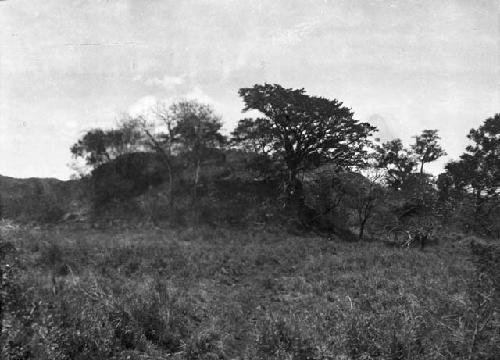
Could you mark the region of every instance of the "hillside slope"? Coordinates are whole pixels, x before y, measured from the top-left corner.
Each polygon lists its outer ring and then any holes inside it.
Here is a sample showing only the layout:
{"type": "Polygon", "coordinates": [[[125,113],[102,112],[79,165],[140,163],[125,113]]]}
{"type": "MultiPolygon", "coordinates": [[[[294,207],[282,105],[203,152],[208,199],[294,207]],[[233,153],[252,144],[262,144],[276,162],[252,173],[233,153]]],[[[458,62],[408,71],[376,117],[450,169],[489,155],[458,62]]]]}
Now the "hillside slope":
{"type": "Polygon", "coordinates": [[[30,178],[22,179],[4,176],[0,175],[0,189],[1,217],[8,218],[14,218],[22,220],[39,220],[52,212],[57,212],[61,214],[69,211],[76,201],[81,199],[85,190],[84,182],[80,180],[74,180],[64,181],[53,178],[30,178]]]}

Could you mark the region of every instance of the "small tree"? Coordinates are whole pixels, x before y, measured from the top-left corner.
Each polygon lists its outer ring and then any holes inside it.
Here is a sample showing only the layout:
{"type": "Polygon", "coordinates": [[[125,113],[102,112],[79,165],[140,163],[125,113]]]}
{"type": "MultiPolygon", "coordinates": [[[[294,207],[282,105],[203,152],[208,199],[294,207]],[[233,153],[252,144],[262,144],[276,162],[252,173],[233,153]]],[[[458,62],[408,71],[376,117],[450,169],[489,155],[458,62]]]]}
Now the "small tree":
{"type": "Polygon", "coordinates": [[[124,122],[116,129],[105,130],[101,129],[92,129],[85,133],[70,149],[74,158],[83,158],[88,166],[95,168],[114,159],[120,155],[137,150],[141,145],[142,135],[133,124],[129,122],[124,122]]]}
{"type": "Polygon", "coordinates": [[[375,167],[381,169],[385,169],[387,175],[386,180],[390,188],[399,191],[411,176],[416,165],[417,165],[417,161],[411,149],[404,148],[402,141],[399,139],[395,139],[384,143],[380,146],[376,147],[376,153],[374,154],[375,162],[375,167]]]}
{"type": "Polygon", "coordinates": [[[441,188],[441,196],[451,195],[465,199],[472,197],[475,221],[485,232],[492,234],[492,221],[491,217],[500,206],[500,113],[493,117],[489,118],[477,129],[471,129],[467,137],[472,143],[460,157],[459,161],[451,161],[446,166],[446,182],[442,181],[441,188]]]}
{"type": "Polygon", "coordinates": [[[377,182],[379,178],[379,173],[366,178],[362,177],[358,178],[355,184],[357,191],[352,192],[352,196],[351,205],[355,210],[359,228],[359,240],[363,240],[366,226],[372,217],[377,207],[378,207],[384,196],[384,189],[377,182]]]}
{"type": "Polygon", "coordinates": [[[175,120],[175,126],[172,130],[173,138],[173,143],[178,146],[178,151],[186,156],[190,162],[194,167],[193,192],[193,203],[197,207],[197,191],[200,175],[201,163],[205,160],[212,149],[222,147],[225,143],[225,138],[220,132],[222,125],[220,117],[215,114],[212,108],[208,105],[199,103],[195,101],[183,101],[173,104],[170,108],[170,117],[175,120]]]}
{"type": "Polygon", "coordinates": [[[423,130],[422,134],[415,136],[415,144],[411,145],[414,152],[419,159],[420,165],[420,174],[423,174],[423,170],[424,164],[434,161],[443,156],[447,154],[446,153],[439,144],[440,137],[438,135],[438,130],[423,130]]]}
{"type": "Polygon", "coordinates": [[[101,129],[93,129],[84,134],[70,149],[70,150],[74,158],[80,157],[85,159],[86,164],[95,167],[110,160],[111,159],[109,139],[106,132],[101,129]]]}
{"type": "Polygon", "coordinates": [[[167,106],[166,102],[158,102],[152,107],[152,112],[154,116],[160,123],[165,129],[165,131],[159,133],[158,140],[162,145],[163,151],[167,157],[171,157],[173,150],[174,131],[173,130],[175,127],[177,119],[175,117],[175,113],[173,109],[176,105],[167,106]]]}
{"type": "Polygon", "coordinates": [[[124,123],[136,129],[142,134],[142,142],[144,146],[158,154],[167,171],[168,183],[168,210],[171,218],[173,214],[174,197],[173,184],[174,179],[173,168],[173,155],[172,151],[173,137],[173,128],[175,124],[175,120],[171,115],[170,110],[164,102],[157,102],[151,110],[155,118],[154,120],[149,120],[144,116],[140,116],[136,118],[128,118],[124,123]],[[166,127],[166,131],[159,130],[160,127],[166,127]]]}

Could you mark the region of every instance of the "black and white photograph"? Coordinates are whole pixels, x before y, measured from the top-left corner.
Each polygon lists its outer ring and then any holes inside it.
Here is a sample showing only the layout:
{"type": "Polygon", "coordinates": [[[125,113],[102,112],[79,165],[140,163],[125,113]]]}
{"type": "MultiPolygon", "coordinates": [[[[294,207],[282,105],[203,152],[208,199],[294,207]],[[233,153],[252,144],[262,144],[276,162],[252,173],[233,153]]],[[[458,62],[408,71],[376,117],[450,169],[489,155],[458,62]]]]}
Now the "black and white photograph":
{"type": "Polygon", "coordinates": [[[0,0],[0,359],[11,360],[500,360],[500,0],[0,0]]]}

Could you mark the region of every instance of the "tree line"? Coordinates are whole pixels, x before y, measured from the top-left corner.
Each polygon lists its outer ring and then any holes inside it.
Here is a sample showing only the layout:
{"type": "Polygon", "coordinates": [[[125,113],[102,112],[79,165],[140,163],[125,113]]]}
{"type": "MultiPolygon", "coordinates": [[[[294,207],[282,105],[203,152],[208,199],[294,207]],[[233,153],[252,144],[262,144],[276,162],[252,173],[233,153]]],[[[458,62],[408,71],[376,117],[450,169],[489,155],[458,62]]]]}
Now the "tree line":
{"type": "MultiPolygon", "coordinates": [[[[74,157],[83,159],[94,175],[104,166],[127,154],[138,153],[152,153],[163,166],[163,183],[168,184],[168,212],[172,212],[176,197],[175,180],[180,168],[189,173],[192,207],[198,207],[200,183],[204,165],[224,158],[228,151],[244,154],[245,170],[257,173],[259,178],[273,179],[278,182],[284,209],[291,211],[300,219],[309,205],[303,175],[326,166],[333,166],[334,173],[361,172],[364,176],[350,192],[350,206],[357,215],[360,234],[362,239],[365,224],[371,221],[382,198],[390,198],[401,213],[409,203],[413,212],[422,212],[429,216],[439,216],[443,221],[459,223],[466,217],[468,229],[490,235],[498,231],[492,217],[498,215],[500,179],[500,113],[486,120],[483,125],[470,131],[468,138],[471,142],[459,159],[451,161],[445,166],[445,171],[436,178],[424,171],[426,165],[447,154],[441,146],[438,130],[426,129],[414,137],[414,143],[406,147],[400,139],[379,143],[373,139],[377,127],[355,119],[353,111],[338,100],[309,95],[302,89],[285,88],[277,84],[257,84],[252,87],[239,89],[239,94],[245,105],[243,111],[258,110],[260,117],[241,119],[229,136],[222,135],[222,118],[208,105],[185,99],[169,106],[159,103],[151,109],[149,114],[134,117],[124,116],[114,129],[92,129],[85,133],[70,149],[74,157]]],[[[338,185],[341,181],[326,185],[340,191],[338,185]]]]}

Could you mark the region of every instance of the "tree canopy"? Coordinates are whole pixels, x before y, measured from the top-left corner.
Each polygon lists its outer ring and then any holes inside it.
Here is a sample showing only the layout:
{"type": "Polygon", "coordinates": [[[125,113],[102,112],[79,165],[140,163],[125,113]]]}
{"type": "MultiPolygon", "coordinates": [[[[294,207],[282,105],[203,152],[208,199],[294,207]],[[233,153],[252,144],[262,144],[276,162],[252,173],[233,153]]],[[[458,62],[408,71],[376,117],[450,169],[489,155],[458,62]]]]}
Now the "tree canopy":
{"type": "Polygon", "coordinates": [[[375,158],[376,160],[376,167],[386,170],[387,174],[386,179],[388,186],[395,190],[400,190],[412,175],[414,169],[417,164],[417,160],[414,155],[411,149],[405,148],[401,140],[399,139],[395,139],[384,143],[376,148],[375,158]]]}
{"type": "Polygon", "coordinates": [[[467,137],[471,142],[458,160],[449,162],[445,167],[446,172],[440,175],[438,181],[440,199],[442,203],[452,206],[452,211],[458,208],[466,209],[465,215],[461,219],[475,230],[488,235],[499,234],[498,217],[500,206],[500,113],[486,119],[482,125],[476,129],[471,129],[467,137]]]}
{"type": "Polygon", "coordinates": [[[415,136],[415,144],[412,145],[412,148],[415,154],[418,158],[420,163],[420,173],[423,174],[423,168],[425,163],[428,163],[436,160],[442,156],[446,155],[446,152],[442,148],[438,142],[441,139],[438,135],[438,130],[423,130],[422,134],[415,136]]]}
{"type": "Polygon", "coordinates": [[[437,134],[438,130],[423,130],[420,135],[414,136],[416,142],[409,148],[404,147],[403,142],[399,139],[394,139],[386,142],[376,147],[376,151],[374,155],[375,161],[375,167],[386,170],[387,174],[386,179],[388,186],[396,190],[400,190],[411,180],[419,182],[424,179],[423,167],[425,163],[431,162],[446,154],[438,142],[440,138],[437,134]],[[415,172],[418,164],[420,164],[420,177],[416,176],[415,172]]]}
{"type": "Polygon", "coordinates": [[[497,114],[493,117],[489,118],[477,129],[471,129],[467,137],[473,143],[467,146],[465,153],[461,155],[459,160],[450,162],[446,166],[447,173],[454,187],[463,191],[470,190],[480,199],[498,198],[500,194],[500,114],[497,114]]]}
{"type": "Polygon", "coordinates": [[[84,159],[87,165],[95,168],[125,153],[138,150],[141,146],[142,135],[133,122],[129,121],[123,121],[118,128],[106,130],[100,129],[92,129],[86,132],[76,143],[71,146],[70,150],[74,158],[80,157],[84,159]]]}
{"type": "Polygon", "coordinates": [[[222,123],[220,117],[216,115],[211,106],[194,101],[182,101],[172,105],[169,110],[171,118],[175,120],[175,125],[173,129],[173,143],[178,145],[178,150],[187,154],[195,161],[201,161],[205,155],[210,152],[208,150],[221,147],[225,142],[225,138],[221,133],[222,123]]]}
{"type": "Polygon", "coordinates": [[[245,106],[243,111],[257,110],[265,116],[255,119],[242,119],[233,133],[233,141],[244,146],[251,146],[255,151],[268,153],[281,158],[285,163],[290,174],[290,180],[294,179],[298,172],[310,166],[317,166],[322,163],[329,162],[334,162],[340,167],[361,166],[365,164],[368,137],[377,129],[368,123],[364,123],[354,119],[352,111],[336,99],[332,100],[321,97],[307,95],[304,89],[297,89],[285,88],[277,84],[256,85],[250,88],[241,88],[238,93],[243,99],[245,106]]]}
{"type": "Polygon", "coordinates": [[[269,121],[265,118],[258,118],[254,119],[250,118],[244,118],[238,122],[237,126],[232,133],[231,143],[245,151],[253,152],[259,154],[268,154],[272,152],[274,147],[273,138],[269,121]]]}

